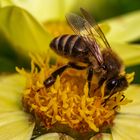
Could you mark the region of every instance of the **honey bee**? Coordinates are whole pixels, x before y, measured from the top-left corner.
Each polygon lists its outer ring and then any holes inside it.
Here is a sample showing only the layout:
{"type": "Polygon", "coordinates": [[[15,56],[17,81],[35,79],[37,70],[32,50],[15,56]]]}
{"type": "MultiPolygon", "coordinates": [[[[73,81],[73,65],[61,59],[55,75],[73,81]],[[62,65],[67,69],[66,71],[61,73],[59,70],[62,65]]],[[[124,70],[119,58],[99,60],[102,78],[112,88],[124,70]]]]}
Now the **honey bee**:
{"type": "MultiPolygon", "coordinates": [[[[87,69],[88,75],[87,73],[87,78],[89,91],[90,91],[93,74],[97,77],[98,81],[98,88],[102,86],[102,85],[106,80],[105,91],[105,95],[107,95],[115,93],[119,91],[121,91],[128,87],[128,83],[126,78],[125,75],[120,75],[121,72],[123,68],[123,64],[121,59],[117,55],[111,48],[105,36],[100,28],[94,19],[87,11],[82,8],[80,8],[81,14],[82,12],[83,17],[79,16],[75,14],[71,13],[67,15],[66,16],[67,21],[72,29],[75,33],[74,35],[66,34],[55,38],[51,41],[50,46],[58,55],[68,58],[70,61],[69,63],[59,68],[51,74],[49,78],[47,78],[44,82],[45,87],[47,88],[51,86],[55,81],[58,75],[60,75],[68,68],[73,68],[79,70],[87,69]],[[82,65],[78,65],[78,62],[81,62],[87,65],[84,66],[82,65]]],[[[90,92],[89,95],[90,97],[90,92]]]]}

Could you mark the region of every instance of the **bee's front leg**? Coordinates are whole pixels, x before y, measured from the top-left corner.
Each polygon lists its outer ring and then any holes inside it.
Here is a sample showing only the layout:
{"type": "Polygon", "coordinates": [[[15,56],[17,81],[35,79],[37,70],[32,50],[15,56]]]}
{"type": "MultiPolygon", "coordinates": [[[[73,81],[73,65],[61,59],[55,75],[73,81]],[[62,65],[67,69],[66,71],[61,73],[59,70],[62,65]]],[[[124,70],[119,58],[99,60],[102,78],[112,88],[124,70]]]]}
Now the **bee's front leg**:
{"type": "Polygon", "coordinates": [[[87,68],[88,67],[82,66],[80,66],[72,62],[69,62],[69,63],[61,67],[52,73],[50,77],[45,80],[44,83],[45,87],[47,88],[54,84],[58,75],[60,75],[68,68],[73,68],[79,70],[83,70],[87,68]]]}
{"type": "Polygon", "coordinates": [[[89,66],[88,69],[88,77],[87,75],[88,87],[89,91],[88,94],[90,98],[90,95],[91,83],[93,75],[93,67],[89,66]]]}

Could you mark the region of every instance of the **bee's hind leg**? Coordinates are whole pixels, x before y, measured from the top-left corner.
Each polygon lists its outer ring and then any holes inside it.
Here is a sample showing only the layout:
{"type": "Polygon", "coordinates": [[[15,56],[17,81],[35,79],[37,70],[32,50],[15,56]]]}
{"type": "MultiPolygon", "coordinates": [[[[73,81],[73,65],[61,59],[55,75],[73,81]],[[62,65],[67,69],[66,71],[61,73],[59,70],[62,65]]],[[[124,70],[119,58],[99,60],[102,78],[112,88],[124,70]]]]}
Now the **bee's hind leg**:
{"type": "Polygon", "coordinates": [[[69,62],[69,63],[59,68],[51,74],[51,76],[44,81],[44,84],[46,88],[47,88],[54,84],[58,75],[60,75],[68,68],[73,68],[79,70],[83,70],[87,68],[88,67],[82,66],[80,66],[72,62],[69,62]]]}

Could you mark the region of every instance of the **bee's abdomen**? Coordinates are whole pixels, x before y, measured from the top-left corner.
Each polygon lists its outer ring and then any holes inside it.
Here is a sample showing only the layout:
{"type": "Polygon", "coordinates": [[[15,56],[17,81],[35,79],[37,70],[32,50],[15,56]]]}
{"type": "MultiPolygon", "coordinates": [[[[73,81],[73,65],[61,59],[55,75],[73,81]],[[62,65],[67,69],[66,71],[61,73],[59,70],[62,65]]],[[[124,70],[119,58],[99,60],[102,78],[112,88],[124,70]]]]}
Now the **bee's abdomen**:
{"type": "Polygon", "coordinates": [[[88,46],[87,48],[86,44],[81,36],[75,35],[64,35],[57,37],[52,40],[50,44],[50,46],[57,54],[67,57],[77,58],[81,60],[82,61],[83,61],[82,58],[83,60],[86,54],[86,57],[88,52],[89,52],[88,46]]]}

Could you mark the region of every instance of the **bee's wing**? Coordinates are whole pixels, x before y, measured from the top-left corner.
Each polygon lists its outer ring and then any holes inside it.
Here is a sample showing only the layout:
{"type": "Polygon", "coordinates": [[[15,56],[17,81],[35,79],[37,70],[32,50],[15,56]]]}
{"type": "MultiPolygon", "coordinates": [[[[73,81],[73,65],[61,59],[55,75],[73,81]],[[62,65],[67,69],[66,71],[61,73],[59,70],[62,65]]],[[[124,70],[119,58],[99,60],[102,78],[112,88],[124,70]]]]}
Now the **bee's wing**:
{"type": "Polygon", "coordinates": [[[101,53],[99,44],[96,39],[95,36],[97,35],[98,37],[98,34],[94,34],[93,30],[92,30],[93,28],[89,22],[85,19],[75,14],[71,13],[67,15],[66,14],[66,18],[69,24],[75,33],[79,35],[83,36],[83,38],[85,41],[86,42],[89,44],[88,46],[93,56],[95,57],[99,64],[102,64],[103,62],[102,54],[101,53]]]}
{"type": "Polygon", "coordinates": [[[85,9],[81,8],[80,9],[80,10],[86,21],[93,27],[95,31],[101,39],[106,47],[109,48],[110,48],[110,46],[104,34],[95,20],[85,9]]]}

